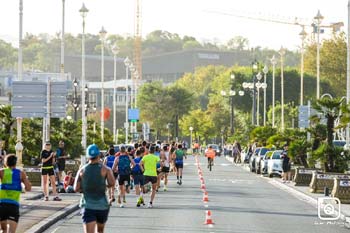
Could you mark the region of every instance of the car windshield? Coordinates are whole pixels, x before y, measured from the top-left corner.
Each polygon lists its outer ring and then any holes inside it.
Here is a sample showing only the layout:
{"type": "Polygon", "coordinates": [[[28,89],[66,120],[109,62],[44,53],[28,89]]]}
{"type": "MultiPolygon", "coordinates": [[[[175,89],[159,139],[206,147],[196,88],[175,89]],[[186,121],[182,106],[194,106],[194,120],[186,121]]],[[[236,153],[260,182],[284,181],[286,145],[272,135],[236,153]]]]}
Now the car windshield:
{"type": "Polygon", "coordinates": [[[257,148],[254,153],[257,155],[259,154],[260,148],[257,148]]]}
{"type": "Polygon", "coordinates": [[[281,153],[280,151],[275,151],[272,156],[272,159],[280,159],[281,153]]]}
{"type": "Polygon", "coordinates": [[[264,156],[269,150],[266,148],[261,148],[260,155],[260,156],[264,156]]]}

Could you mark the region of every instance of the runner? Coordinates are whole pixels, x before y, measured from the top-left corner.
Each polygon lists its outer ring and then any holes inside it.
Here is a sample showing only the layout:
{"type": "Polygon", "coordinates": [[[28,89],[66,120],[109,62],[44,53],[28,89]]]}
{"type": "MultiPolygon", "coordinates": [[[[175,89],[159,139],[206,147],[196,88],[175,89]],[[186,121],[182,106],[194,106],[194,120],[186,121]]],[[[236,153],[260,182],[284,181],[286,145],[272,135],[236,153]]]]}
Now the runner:
{"type": "Polygon", "coordinates": [[[47,201],[49,200],[49,178],[51,183],[52,188],[52,192],[54,196],[53,201],[61,201],[61,200],[58,196],[56,188],[56,184],[54,172],[54,166],[53,166],[55,158],[55,154],[51,149],[51,144],[50,142],[46,142],[44,148],[45,149],[41,152],[42,168],[42,178],[43,184],[44,200],[47,201]]]}
{"type": "Polygon", "coordinates": [[[141,204],[145,205],[144,202],[143,196],[144,190],[144,178],[140,164],[143,156],[143,152],[141,150],[137,150],[135,155],[134,162],[135,164],[132,169],[132,176],[133,176],[136,193],[137,199],[137,207],[140,207],[141,204]]]}
{"type": "Polygon", "coordinates": [[[64,144],[65,145],[63,140],[60,140],[59,142],[59,146],[56,151],[56,155],[58,170],[58,184],[60,185],[63,183],[62,178],[63,180],[62,174],[65,169],[65,166],[66,160],[68,157],[64,148],[64,144]]]}
{"type": "MultiPolygon", "coordinates": [[[[158,162],[157,163],[157,187],[156,192],[158,192],[160,187],[160,183],[161,177],[160,175],[161,171],[161,165],[160,161],[158,162]]],[[[160,148],[157,144],[153,145],[156,147],[154,154],[155,155],[160,158],[161,150],[160,152],[160,148]]]]}
{"type": "MultiPolygon", "coordinates": [[[[163,190],[166,191],[167,191],[168,177],[168,175],[170,171],[170,153],[167,145],[164,145],[160,155],[161,165],[161,172],[159,175],[160,179],[159,180],[164,177],[164,186],[163,190]]],[[[159,183],[158,185],[160,185],[159,183]]]]}
{"type": "Polygon", "coordinates": [[[193,146],[194,150],[194,154],[198,154],[197,155],[199,154],[200,144],[196,141],[193,146]]]}
{"type": "Polygon", "coordinates": [[[2,232],[7,232],[12,233],[16,232],[17,225],[20,216],[19,209],[20,196],[22,189],[21,184],[23,183],[26,191],[31,191],[31,185],[29,181],[25,172],[20,170],[16,168],[17,158],[14,154],[10,154],[5,157],[4,162],[5,168],[0,170],[0,218],[1,228],[2,232]]]}
{"type": "MultiPolygon", "coordinates": [[[[113,165],[116,158],[115,156],[115,152],[114,148],[111,148],[110,146],[107,157],[104,158],[103,164],[110,168],[111,170],[113,167],[113,165]]],[[[110,205],[115,201],[115,195],[114,197],[115,190],[115,186],[108,188],[109,201],[110,205]]],[[[118,175],[118,173],[114,172],[114,178],[117,179],[118,175]]]]}
{"type": "Polygon", "coordinates": [[[205,155],[208,159],[208,166],[207,166],[209,170],[209,165],[211,159],[212,161],[212,165],[214,165],[214,160],[216,153],[212,147],[213,146],[209,146],[208,150],[206,151],[205,155]]]}
{"type": "Polygon", "coordinates": [[[104,232],[105,223],[107,222],[109,211],[109,204],[107,200],[106,191],[105,193],[107,183],[107,188],[114,187],[115,185],[115,180],[112,173],[111,169],[104,165],[100,163],[100,152],[98,147],[94,144],[86,148],[87,154],[87,158],[89,159],[89,163],[84,166],[78,171],[74,186],[75,192],[81,192],[82,194],[81,202],[80,206],[82,209],[82,215],[84,231],[86,233],[104,232]]]}
{"type": "Polygon", "coordinates": [[[126,194],[126,185],[130,185],[131,165],[132,163],[133,167],[135,164],[131,157],[127,154],[125,145],[120,148],[120,155],[116,158],[113,167],[112,171],[113,170],[117,169],[118,175],[119,190],[118,199],[118,203],[120,207],[120,208],[124,208],[124,204],[126,203],[125,192],[126,194]],[[121,203],[121,196],[123,199],[123,203],[121,203]]]}
{"type": "Polygon", "coordinates": [[[176,159],[175,160],[175,164],[177,171],[177,184],[182,185],[182,180],[183,164],[183,160],[184,156],[187,160],[187,158],[183,150],[182,149],[182,145],[180,144],[179,143],[178,148],[175,152],[176,159]]]}
{"type": "Polygon", "coordinates": [[[154,154],[155,150],[155,146],[151,146],[150,149],[150,154],[146,155],[142,158],[141,163],[142,170],[144,170],[144,174],[145,184],[151,183],[152,185],[151,199],[148,205],[148,208],[153,208],[153,202],[155,197],[157,185],[157,171],[156,166],[160,159],[156,156],[154,154]]]}

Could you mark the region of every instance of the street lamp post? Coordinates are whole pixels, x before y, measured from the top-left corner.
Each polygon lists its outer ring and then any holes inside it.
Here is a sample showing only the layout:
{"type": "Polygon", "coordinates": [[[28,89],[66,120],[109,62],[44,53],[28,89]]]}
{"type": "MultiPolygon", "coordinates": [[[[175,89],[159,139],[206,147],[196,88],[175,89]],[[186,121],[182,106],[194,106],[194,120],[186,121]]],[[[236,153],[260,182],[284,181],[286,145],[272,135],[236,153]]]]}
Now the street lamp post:
{"type": "Polygon", "coordinates": [[[300,78],[300,106],[304,105],[303,104],[303,100],[304,86],[304,52],[304,42],[307,35],[307,32],[306,34],[305,29],[303,25],[302,30],[299,34],[301,38],[301,62],[300,67],[301,65],[300,78]]]}
{"type": "MultiPolygon", "coordinates": [[[[242,96],[244,95],[244,91],[241,91],[241,90],[237,92],[234,90],[233,91],[233,86],[231,86],[231,91],[230,89],[228,97],[230,98],[231,106],[231,119],[230,123],[231,131],[232,135],[234,132],[234,101],[233,103],[235,94],[240,94],[238,95],[242,96]]],[[[227,96],[227,92],[222,90],[221,93],[222,96],[225,97],[227,96]]],[[[234,78],[235,77],[231,75],[231,79],[233,80],[234,78]]]]}
{"type": "MultiPolygon", "coordinates": [[[[85,153],[86,148],[87,138],[87,121],[85,113],[85,92],[84,88],[85,84],[85,19],[87,14],[89,10],[86,8],[84,2],[82,6],[82,7],[79,11],[81,14],[83,20],[82,25],[82,30],[83,28],[82,35],[82,75],[81,79],[82,95],[82,140],[82,146],[85,153]]],[[[86,156],[82,155],[81,159],[81,163],[83,166],[86,162],[85,157],[86,156]]]]}
{"type": "MultiPolygon", "coordinates": [[[[346,103],[349,104],[350,102],[350,0],[348,2],[348,24],[347,43],[347,76],[346,93],[346,103]]],[[[350,147],[350,124],[347,124],[346,131],[346,146],[348,150],[350,147]]]]}
{"type": "Polygon", "coordinates": [[[193,127],[191,127],[193,126],[189,127],[190,133],[190,148],[192,148],[192,137],[193,127]]]}
{"type": "Polygon", "coordinates": [[[255,84],[254,90],[255,89],[257,89],[257,116],[256,121],[257,119],[256,123],[258,127],[260,124],[260,118],[259,120],[260,116],[260,88],[262,88],[262,86],[260,82],[260,81],[262,77],[261,73],[259,72],[256,76],[258,82],[256,83],[255,84]]]}
{"type": "Polygon", "coordinates": [[[112,52],[114,56],[114,74],[113,91],[113,140],[117,145],[117,140],[116,123],[116,63],[117,55],[119,51],[119,50],[118,46],[114,45],[112,48],[112,52]]]}
{"type": "Polygon", "coordinates": [[[62,0],[62,24],[61,47],[61,61],[60,68],[61,78],[63,81],[64,75],[64,49],[65,43],[64,39],[65,33],[65,0],[62,0]]]}
{"type": "Polygon", "coordinates": [[[103,26],[99,33],[100,34],[101,44],[101,136],[103,142],[104,140],[104,45],[107,32],[104,28],[103,26]]]}
{"type": "MultiPolygon", "coordinates": [[[[266,112],[267,108],[266,103],[266,88],[264,88],[264,104],[263,119],[263,125],[266,126],[266,112]]],[[[266,83],[267,79],[266,81],[267,78],[268,68],[266,64],[263,69],[264,77],[264,86],[266,85],[267,88],[267,81],[266,83]]]]}
{"type": "Polygon", "coordinates": [[[72,103],[74,111],[74,121],[77,121],[77,112],[79,108],[79,104],[77,91],[78,83],[76,79],[74,79],[73,83],[74,89],[74,93],[72,101],[72,103]]]}
{"type": "Polygon", "coordinates": [[[283,71],[284,66],[283,61],[284,63],[283,56],[285,55],[285,51],[283,47],[279,50],[281,66],[281,129],[284,130],[284,69],[283,71]]]}
{"type": "Polygon", "coordinates": [[[272,67],[273,67],[272,71],[273,69],[272,76],[272,127],[275,127],[275,70],[277,62],[277,61],[274,55],[273,55],[270,61],[271,61],[272,67]]]}
{"type": "Polygon", "coordinates": [[[321,14],[319,10],[318,10],[317,14],[314,18],[315,22],[316,20],[317,38],[317,55],[316,59],[317,77],[317,89],[316,98],[319,99],[320,97],[320,27],[321,23],[324,18],[321,14]]]}
{"type": "Polygon", "coordinates": [[[129,128],[128,117],[128,97],[129,99],[128,92],[128,81],[129,71],[129,67],[131,63],[130,59],[127,57],[124,61],[124,62],[126,69],[126,82],[125,87],[126,91],[125,108],[126,113],[125,116],[125,121],[124,125],[125,129],[125,143],[128,143],[128,132],[129,128]]]}
{"type": "Polygon", "coordinates": [[[256,81],[255,72],[257,72],[258,68],[258,64],[255,60],[252,65],[253,71],[253,107],[252,105],[253,110],[251,111],[253,111],[253,115],[252,124],[254,125],[256,121],[255,122],[256,118],[256,81]]]}

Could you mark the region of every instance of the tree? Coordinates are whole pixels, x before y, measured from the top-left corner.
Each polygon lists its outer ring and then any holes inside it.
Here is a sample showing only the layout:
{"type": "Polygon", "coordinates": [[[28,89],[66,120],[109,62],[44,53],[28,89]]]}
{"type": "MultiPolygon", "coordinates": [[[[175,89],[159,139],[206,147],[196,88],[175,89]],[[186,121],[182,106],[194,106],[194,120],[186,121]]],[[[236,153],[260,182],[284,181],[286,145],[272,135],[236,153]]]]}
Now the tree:
{"type": "Polygon", "coordinates": [[[12,108],[10,105],[4,105],[0,106],[0,121],[2,125],[2,128],[0,128],[0,134],[5,143],[4,149],[7,151],[9,151],[10,145],[9,145],[11,134],[11,130],[13,126],[16,121],[16,119],[11,116],[11,112],[12,108]]]}
{"type": "Polygon", "coordinates": [[[267,145],[267,139],[276,134],[276,128],[274,128],[267,126],[261,126],[253,129],[250,134],[250,138],[258,143],[258,145],[265,146],[267,145]]]}
{"type": "Polygon", "coordinates": [[[248,39],[241,36],[235,36],[227,42],[227,45],[228,49],[232,50],[236,50],[240,51],[248,49],[249,45],[249,41],[248,39]]]}
{"type": "Polygon", "coordinates": [[[333,143],[333,136],[335,125],[335,120],[339,117],[342,103],[344,99],[337,98],[333,99],[329,98],[321,98],[314,103],[313,106],[314,109],[319,112],[326,118],[327,122],[326,124],[327,128],[327,146],[324,147],[324,151],[327,157],[327,162],[324,163],[324,164],[326,171],[334,171],[335,166],[335,162],[337,154],[335,154],[335,151],[333,143]]]}
{"type": "MultiPolygon", "coordinates": [[[[346,51],[347,47],[346,42],[346,36],[344,32],[338,34],[334,33],[332,38],[324,40],[321,45],[320,52],[320,79],[329,82],[333,89],[332,93],[339,97],[345,96],[345,90],[344,88],[346,80],[345,76],[346,74],[346,51]]],[[[316,75],[316,49],[317,45],[315,41],[310,41],[306,47],[305,58],[305,71],[313,75],[316,75]]],[[[321,92],[327,92],[326,90],[321,92]]]]}

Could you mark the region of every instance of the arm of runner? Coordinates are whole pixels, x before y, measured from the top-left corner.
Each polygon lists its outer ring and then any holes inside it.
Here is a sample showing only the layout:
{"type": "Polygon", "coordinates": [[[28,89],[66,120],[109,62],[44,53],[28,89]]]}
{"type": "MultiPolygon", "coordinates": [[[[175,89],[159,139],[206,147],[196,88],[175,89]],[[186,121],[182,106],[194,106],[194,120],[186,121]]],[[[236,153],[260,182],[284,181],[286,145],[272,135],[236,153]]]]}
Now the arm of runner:
{"type": "Polygon", "coordinates": [[[115,158],[112,168],[113,173],[114,172],[118,172],[118,167],[119,157],[115,158]]]}
{"type": "Polygon", "coordinates": [[[107,157],[105,157],[103,161],[103,165],[106,165],[107,163],[107,157]]]}
{"type": "Polygon", "coordinates": [[[143,173],[145,169],[144,168],[144,164],[142,159],[139,164],[141,170],[143,173]]]}
{"type": "Polygon", "coordinates": [[[77,174],[78,174],[75,180],[74,185],[74,190],[77,194],[78,193],[82,192],[81,183],[83,173],[82,169],[80,169],[77,174]]]}
{"type": "Polygon", "coordinates": [[[21,173],[21,181],[25,186],[25,191],[29,192],[30,190],[31,192],[31,188],[32,186],[30,182],[27,177],[26,173],[23,171],[21,173]]]}
{"type": "Polygon", "coordinates": [[[133,167],[135,166],[135,163],[131,156],[129,156],[129,158],[130,162],[133,167]]]}
{"type": "Polygon", "coordinates": [[[106,167],[105,167],[107,170],[107,187],[114,187],[115,185],[115,181],[112,170],[110,168],[106,167]]]}

